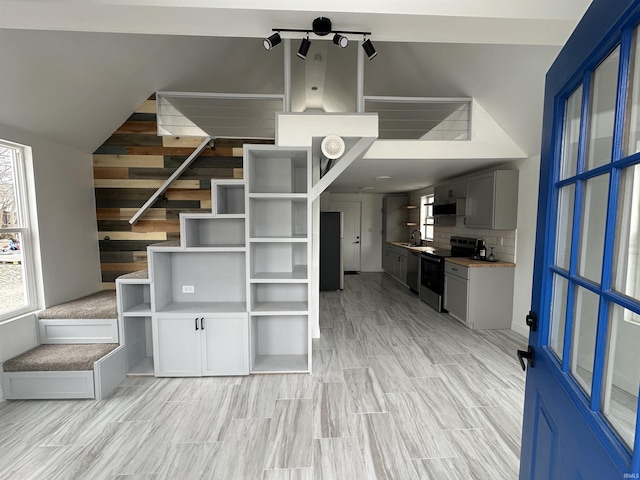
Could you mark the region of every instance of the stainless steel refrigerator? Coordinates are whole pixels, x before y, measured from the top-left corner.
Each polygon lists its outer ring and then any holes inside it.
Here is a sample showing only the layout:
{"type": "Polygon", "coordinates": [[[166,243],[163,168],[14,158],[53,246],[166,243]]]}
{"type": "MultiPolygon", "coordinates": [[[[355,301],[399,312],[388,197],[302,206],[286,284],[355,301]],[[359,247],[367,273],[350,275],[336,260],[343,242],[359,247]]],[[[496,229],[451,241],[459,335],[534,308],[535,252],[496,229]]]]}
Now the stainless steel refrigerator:
{"type": "Polygon", "coordinates": [[[340,290],[344,289],[343,248],[343,216],[342,212],[321,212],[320,221],[320,291],[340,290]]]}

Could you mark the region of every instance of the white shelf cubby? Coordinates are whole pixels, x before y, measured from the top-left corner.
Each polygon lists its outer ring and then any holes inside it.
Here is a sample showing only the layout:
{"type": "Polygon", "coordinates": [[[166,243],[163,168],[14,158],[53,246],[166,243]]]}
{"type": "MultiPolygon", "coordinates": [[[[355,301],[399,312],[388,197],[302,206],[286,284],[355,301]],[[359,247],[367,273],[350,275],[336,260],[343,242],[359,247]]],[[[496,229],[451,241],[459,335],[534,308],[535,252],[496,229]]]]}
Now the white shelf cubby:
{"type": "Polygon", "coordinates": [[[150,285],[148,281],[144,283],[121,283],[120,288],[120,306],[123,316],[146,316],[151,313],[150,292],[150,285]]]}
{"type": "Polygon", "coordinates": [[[308,283],[253,283],[250,288],[251,300],[251,311],[255,313],[286,315],[293,315],[308,312],[308,283]]]}
{"type": "Polygon", "coordinates": [[[218,181],[212,180],[212,211],[217,215],[240,215],[245,214],[245,184],[244,180],[230,180],[218,181]]]}
{"type": "Polygon", "coordinates": [[[214,217],[210,214],[180,214],[181,228],[181,244],[183,248],[199,248],[236,249],[245,247],[245,220],[244,215],[231,217],[214,217]]]}
{"type": "Polygon", "coordinates": [[[183,313],[216,312],[239,312],[246,311],[246,267],[245,252],[212,252],[211,251],[152,251],[150,262],[153,281],[152,296],[152,304],[155,308],[154,312],[178,312],[183,313]]]}
{"type": "Polygon", "coordinates": [[[252,242],[250,245],[250,267],[249,276],[251,282],[272,281],[294,281],[306,282],[308,279],[308,243],[306,242],[252,242]]]}
{"type": "Polygon", "coordinates": [[[274,372],[287,373],[306,373],[310,371],[309,352],[309,345],[308,316],[304,315],[278,316],[251,315],[251,373],[270,373],[274,372]]]}
{"type": "Polygon", "coordinates": [[[306,238],[308,234],[308,207],[306,198],[250,198],[250,238],[306,238]]]}
{"type": "Polygon", "coordinates": [[[153,375],[154,370],[153,365],[153,350],[151,316],[142,316],[140,317],[123,317],[123,334],[126,358],[127,374],[132,375],[153,375]]]}
{"type": "Polygon", "coordinates": [[[286,148],[270,146],[250,146],[246,145],[244,150],[246,166],[248,166],[249,193],[269,193],[273,194],[284,193],[294,193],[307,194],[309,189],[309,151],[305,149],[286,148]]]}

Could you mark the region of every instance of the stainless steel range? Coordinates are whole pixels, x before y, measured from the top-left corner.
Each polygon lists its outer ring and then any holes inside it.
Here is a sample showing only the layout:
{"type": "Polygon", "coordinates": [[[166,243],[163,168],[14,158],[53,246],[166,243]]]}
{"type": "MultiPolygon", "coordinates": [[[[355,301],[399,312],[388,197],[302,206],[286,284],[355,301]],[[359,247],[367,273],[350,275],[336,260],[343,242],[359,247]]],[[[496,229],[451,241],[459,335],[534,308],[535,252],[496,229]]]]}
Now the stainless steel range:
{"type": "Polygon", "coordinates": [[[421,254],[420,283],[419,293],[420,299],[440,312],[445,312],[444,306],[444,266],[445,258],[450,257],[471,257],[474,252],[477,240],[475,238],[452,236],[450,239],[451,250],[430,248],[421,254]]]}

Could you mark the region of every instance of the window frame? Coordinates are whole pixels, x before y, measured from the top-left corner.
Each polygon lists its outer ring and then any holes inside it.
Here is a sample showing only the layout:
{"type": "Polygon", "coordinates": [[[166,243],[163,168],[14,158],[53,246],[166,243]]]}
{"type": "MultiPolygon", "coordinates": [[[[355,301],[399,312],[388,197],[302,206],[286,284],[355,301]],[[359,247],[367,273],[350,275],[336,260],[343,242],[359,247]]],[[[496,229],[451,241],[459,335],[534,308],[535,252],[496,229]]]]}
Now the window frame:
{"type": "Polygon", "coordinates": [[[29,147],[0,139],[0,148],[8,148],[14,150],[13,170],[16,201],[16,212],[18,219],[18,225],[4,228],[0,222],[0,234],[20,234],[20,248],[22,255],[23,280],[26,298],[25,304],[21,307],[4,312],[0,312],[0,324],[37,310],[38,306],[38,292],[36,282],[36,269],[34,255],[33,229],[31,225],[29,185],[26,163],[30,157],[30,151],[29,147]]]}
{"type": "Polygon", "coordinates": [[[433,208],[435,196],[434,193],[420,196],[420,228],[422,239],[426,241],[434,241],[435,231],[434,227],[435,223],[435,218],[433,215],[433,208]],[[432,233],[429,237],[428,232],[430,228],[432,233]]]}

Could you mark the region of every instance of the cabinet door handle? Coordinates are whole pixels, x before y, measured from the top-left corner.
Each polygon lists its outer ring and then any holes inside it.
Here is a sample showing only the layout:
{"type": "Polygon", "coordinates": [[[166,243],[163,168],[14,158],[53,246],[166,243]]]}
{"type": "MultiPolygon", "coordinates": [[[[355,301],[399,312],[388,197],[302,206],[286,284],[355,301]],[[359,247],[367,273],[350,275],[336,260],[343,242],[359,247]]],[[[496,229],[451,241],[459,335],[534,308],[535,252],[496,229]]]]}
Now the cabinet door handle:
{"type": "Polygon", "coordinates": [[[205,329],[204,322],[204,317],[201,317],[200,320],[201,326],[201,330],[204,330],[205,329]]]}
{"type": "Polygon", "coordinates": [[[198,323],[198,319],[196,316],[195,321],[195,329],[196,331],[199,330],[198,323]]]}
{"type": "Polygon", "coordinates": [[[451,270],[454,271],[458,271],[458,269],[453,267],[451,267],[451,270]]]}

